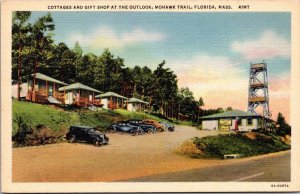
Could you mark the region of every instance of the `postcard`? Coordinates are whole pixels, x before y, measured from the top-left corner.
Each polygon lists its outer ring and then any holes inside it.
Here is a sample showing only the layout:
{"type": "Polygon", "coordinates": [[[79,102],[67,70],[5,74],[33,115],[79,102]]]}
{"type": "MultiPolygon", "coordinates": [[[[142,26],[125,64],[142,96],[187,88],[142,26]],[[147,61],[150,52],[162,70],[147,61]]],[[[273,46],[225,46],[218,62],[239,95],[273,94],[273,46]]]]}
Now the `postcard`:
{"type": "Polygon", "coordinates": [[[300,190],[299,178],[299,127],[300,41],[300,0],[280,1],[274,0],[246,1],[195,1],[191,0],[151,1],[120,0],[112,1],[13,1],[1,1],[1,192],[25,193],[54,192],[291,192],[300,190]]]}

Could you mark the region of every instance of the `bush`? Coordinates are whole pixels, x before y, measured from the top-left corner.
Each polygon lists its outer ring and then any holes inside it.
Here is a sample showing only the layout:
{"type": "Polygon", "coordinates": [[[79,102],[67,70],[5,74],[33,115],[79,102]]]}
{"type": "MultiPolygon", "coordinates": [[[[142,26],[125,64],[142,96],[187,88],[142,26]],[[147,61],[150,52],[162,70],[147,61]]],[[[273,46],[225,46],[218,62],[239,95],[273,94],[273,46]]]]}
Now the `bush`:
{"type": "Polygon", "coordinates": [[[64,130],[56,130],[56,131],[46,128],[44,125],[40,124],[34,127],[29,126],[25,121],[26,120],[26,116],[22,114],[18,114],[15,118],[15,122],[18,126],[17,131],[12,137],[13,143],[14,141],[14,146],[28,146],[41,145],[55,143],[60,141],[64,141],[64,135],[66,131],[64,130]]]}
{"type": "Polygon", "coordinates": [[[181,155],[185,155],[193,158],[199,158],[203,157],[203,155],[204,153],[196,147],[196,146],[193,142],[192,140],[188,140],[183,143],[177,148],[176,152],[181,155]]]}
{"type": "Polygon", "coordinates": [[[24,115],[20,114],[19,114],[15,116],[14,121],[17,126],[17,130],[15,134],[12,136],[12,140],[16,142],[18,144],[24,144],[25,138],[26,140],[26,135],[31,132],[31,127],[25,122],[24,115]]]}
{"type": "Polygon", "coordinates": [[[234,134],[225,134],[214,136],[210,136],[202,138],[194,137],[193,142],[199,150],[203,152],[205,157],[222,158],[227,154],[239,154],[244,157],[275,152],[290,149],[290,145],[286,144],[280,137],[273,134],[266,135],[259,133],[254,133],[256,138],[253,138],[253,132],[251,132],[251,135],[247,135],[247,133],[241,134],[240,133],[234,134]]]}
{"type": "Polygon", "coordinates": [[[56,131],[43,127],[45,126],[39,125],[41,126],[35,126],[37,127],[31,129],[31,131],[23,135],[21,141],[16,141],[16,138],[14,146],[18,147],[23,146],[36,146],[40,145],[51,144],[55,143],[62,142],[66,141],[64,135],[65,135],[65,131],[56,131]]]}
{"type": "Polygon", "coordinates": [[[62,131],[56,131],[46,128],[42,125],[39,125],[32,129],[32,132],[26,136],[25,143],[24,145],[27,146],[33,146],[40,145],[51,144],[63,141],[65,141],[64,134],[66,134],[62,131]]]}

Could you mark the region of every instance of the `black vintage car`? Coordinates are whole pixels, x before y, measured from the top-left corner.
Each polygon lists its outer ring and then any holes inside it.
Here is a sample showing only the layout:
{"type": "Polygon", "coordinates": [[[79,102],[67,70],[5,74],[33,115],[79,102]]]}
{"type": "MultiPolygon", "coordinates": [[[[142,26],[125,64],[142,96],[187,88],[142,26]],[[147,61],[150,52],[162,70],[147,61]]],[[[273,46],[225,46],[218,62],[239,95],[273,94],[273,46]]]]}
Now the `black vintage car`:
{"type": "Polygon", "coordinates": [[[130,125],[139,126],[140,126],[143,131],[147,133],[152,133],[156,132],[156,130],[155,126],[149,124],[145,124],[142,120],[132,119],[125,121],[126,122],[130,124],[130,125]]]}
{"type": "Polygon", "coordinates": [[[133,135],[139,135],[144,133],[144,132],[141,128],[140,126],[135,126],[128,123],[124,121],[120,121],[108,127],[108,131],[113,133],[116,132],[129,133],[133,135]]]}
{"type": "Polygon", "coordinates": [[[106,135],[101,133],[101,132],[96,130],[95,128],[87,126],[72,126],[69,129],[69,131],[66,135],[67,140],[71,143],[73,143],[77,141],[83,141],[94,144],[96,146],[104,145],[108,144],[109,139],[106,135]]]}

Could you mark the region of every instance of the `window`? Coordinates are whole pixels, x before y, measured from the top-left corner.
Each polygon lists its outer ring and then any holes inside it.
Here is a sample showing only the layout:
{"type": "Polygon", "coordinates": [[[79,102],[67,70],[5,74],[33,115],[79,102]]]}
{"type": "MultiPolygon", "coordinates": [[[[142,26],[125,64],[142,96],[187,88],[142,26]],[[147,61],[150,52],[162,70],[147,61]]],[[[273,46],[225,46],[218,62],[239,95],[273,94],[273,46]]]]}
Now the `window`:
{"type": "Polygon", "coordinates": [[[238,125],[242,125],[242,119],[238,119],[238,125]]]}
{"type": "Polygon", "coordinates": [[[88,129],[84,128],[81,129],[81,130],[86,133],[87,131],[88,133],[88,129]]]}
{"type": "Polygon", "coordinates": [[[95,130],[96,129],[92,128],[88,130],[89,133],[93,133],[95,130]]]}
{"type": "Polygon", "coordinates": [[[253,119],[252,118],[248,118],[247,121],[247,125],[253,125],[253,119]]]}

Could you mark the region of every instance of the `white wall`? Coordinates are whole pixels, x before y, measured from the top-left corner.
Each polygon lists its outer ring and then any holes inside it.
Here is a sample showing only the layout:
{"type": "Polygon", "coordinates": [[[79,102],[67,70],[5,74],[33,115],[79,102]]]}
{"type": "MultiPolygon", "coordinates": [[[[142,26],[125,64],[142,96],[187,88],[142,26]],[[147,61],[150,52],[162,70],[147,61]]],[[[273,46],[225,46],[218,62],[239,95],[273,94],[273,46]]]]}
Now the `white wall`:
{"type": "Polygon", "coordinates": [[[127,110],[133,112],[134,111],[133,108],[133,104],[132,103],[128,103],[127,106],[127,110]]]}
{"type": "MultiPolygon", "coordinates": [[[[241,119],[241,125],[238,126],[239,131],[251,131],[253,129],[257,129],[258,127],[258,120],[257,118],[253,118],[252,121],[252,125],[247,125],[247,119],[241,119]]],[[[232,124],[230,128],[232,130],[236,129],[235,128],[235,119],[232,120],[232,124]]]]}
{"type": "MultiPolygon", "coordinates": [[[[252,125],[247,125],[247,119],[241,119],[241,125],[238,126],[239,131],[250,131],[258,128],[258,120],[257,118],[253,118],[252,121],[252,125]]],[[[206,120],[202,121],[202,129],[207,130],[218,130],[219,128],[219,120],[206,120]]],[[[235,119],[232,119],[231,126],[230,125],[230,130],[235,130],[235,119]]]]}
{"type": "Polygon", "coordinates": [[[102,100],[101,98],[101,104],[103,104],[103,107],[102,108],[104,109],[108,109],[108,99],[107,98],[103,98],[102,100]]]}
{"type": "Polygon", "coordinates": [[[73,104],[73,95],[72,91],[66,91],[68,92],[64,95],[66,95],[65,98],[65,103],[66,105],[70,105],[73,104]]]}
{"type": "Polygon", "coordinates": [[[202,129],[207,130],[218,130],[218,120],[205,120],[207,121],[202,121],[202,129]]]}
{"type": "Polygon", "coordinates": [[[128,103],[127,106],[127,110],[132,112],[136,112],[139,108],[139,105],[136,103],[128,103]]]}
{"type": "MultiPolygon", "coordinates": [[[[26,83],[22,83],[21,86],[20,97],[23,98],[23,97],[25,98],[27,94],[28,90],[28,84],[26,83]]],[[[19,85],[16,84],[12,85],[12,96],[13,98],[17,98],[18,90],[18,86],[19,85]]]]}
{"type": "Polygon", "coordinates": [[[140,110],[141,112],[141,107],[140,103],[128,103],[127,106],[127,110],[133,112],[139,111],[140,110]]]}

